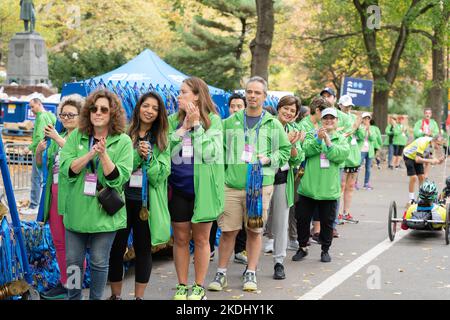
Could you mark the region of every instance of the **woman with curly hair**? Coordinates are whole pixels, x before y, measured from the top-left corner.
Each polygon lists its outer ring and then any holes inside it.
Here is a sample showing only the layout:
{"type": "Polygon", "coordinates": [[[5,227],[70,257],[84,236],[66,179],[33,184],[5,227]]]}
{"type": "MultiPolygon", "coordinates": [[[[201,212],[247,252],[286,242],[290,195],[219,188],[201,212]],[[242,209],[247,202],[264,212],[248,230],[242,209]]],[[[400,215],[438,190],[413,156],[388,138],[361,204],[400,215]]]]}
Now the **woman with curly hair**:
{"type": "Polygon", "coordinates": [[[126,117],[119,99],[115,94],[105,90],[98,90],[89,95],[79,117],[79,127],[70,136],[62,150],[59,180],[68,179],[67,193],[59,193],[59,201],[65,201],[64,216],[63,220],[66,231],[66,254],[67,272],[69,280],[68,287],[68,299],[77,300],[81,299],[82,270],[87,247],[90,247],[90,267],[91,273],[90,300],[98,300],[102,298],[107,279],[110,252],[117,230],[127,227],[127,215],[125,206],[120,206],[119,200],[124,201],[123,185],[130,179],[133,163],[131,155],[133,151],[131,139],[125,132],[126,117]],[[97,191],[101,191],[116,200],[114,210],[106,211],[99,201],[97,191]]]}

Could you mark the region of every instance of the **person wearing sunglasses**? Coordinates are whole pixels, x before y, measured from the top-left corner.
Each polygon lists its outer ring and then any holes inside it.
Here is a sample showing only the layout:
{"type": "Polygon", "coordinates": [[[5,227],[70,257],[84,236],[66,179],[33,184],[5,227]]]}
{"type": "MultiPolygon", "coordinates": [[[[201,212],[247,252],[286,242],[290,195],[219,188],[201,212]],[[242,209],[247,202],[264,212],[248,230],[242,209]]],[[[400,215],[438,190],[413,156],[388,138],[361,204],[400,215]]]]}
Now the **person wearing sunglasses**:
{"type": "Polygon", "coordinates": [[[125,206],[121,206],[119,202],[124,203],[124,197],[123,186],[130,178],[133,166],[133,149],[130,137],[125,133],[126,125],[126,119],[125,112],[117,95],[107,90],[98,90],[88,96],[79,116],[79,128],[74,130],[68,139],[61,152],[60,163],[59,180],[68,179],[66,193],[59,192],[59,201],[65,201],[63,222],[66,230],[66,253],[67,275],[71,279],[68,294],[68,300],[81,300],[81,286],[83,279],[83,263],[88,245],[90,248],[90,259],[91,281],[89,299],[98,300],[102,298],[108,275],[110,251],[117,231],[127,227],[127,215],[125,206]],[[114,202],[114,208],[101,206],[100,195],[98,191],[106,192],[114,202]]]}
{"type": "MultiPolygon", "coordinates": [[[[78,116],[81,109],[84,104],[84,99],[78,95],[71,95],[62,99],[57,109],[57,113],[64,128],[60,135],[50,123],[44,129],[44,133],[46,138],[39,143],[36,149],[36,164],[40,170],[42,167],[44,150],[47,149],[46,158],[47,178],[45,194],[44,213],[44,223],[49,222],[52,237],[56,252],[56,257],[60,271],[60,282],[53,288],[41,293],[41,298],[49,300],[62,299],[66,298],[67,294],[66,281],[67,283],[66,262],[65,237],[65,231],[63,223],[63,215],[64,201],[58,201],[58,192],[65,194],[67,191],[67,180],[59,181],[58,177],[59,169],[60,152],[65,143],[67,138],[78,125],[78,116]],[[48,140],[50,138],[50,143],[47,150],[48,140]]],[[[65,200],[65,198],[60,199],[65,200]]]]}

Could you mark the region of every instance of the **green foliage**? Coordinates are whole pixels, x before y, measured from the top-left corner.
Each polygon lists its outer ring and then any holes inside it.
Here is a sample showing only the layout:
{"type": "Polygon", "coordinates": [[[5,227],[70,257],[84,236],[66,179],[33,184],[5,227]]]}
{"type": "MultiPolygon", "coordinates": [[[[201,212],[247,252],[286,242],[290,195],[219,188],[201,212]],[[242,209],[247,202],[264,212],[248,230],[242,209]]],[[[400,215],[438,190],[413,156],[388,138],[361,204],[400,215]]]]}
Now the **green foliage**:
{"type": "Polygon", "coordinates": [[[77,80],[82,80],[108,72],[122,65],[127,61],[122,52],[107,52],[103,49],[89,50],[78,52],[72,49],[70,49],[62,53],[49,54],[49,77],[53,84],[57,88],[62,88],[63,83],[69,82],[74,78],[77,80]]]}

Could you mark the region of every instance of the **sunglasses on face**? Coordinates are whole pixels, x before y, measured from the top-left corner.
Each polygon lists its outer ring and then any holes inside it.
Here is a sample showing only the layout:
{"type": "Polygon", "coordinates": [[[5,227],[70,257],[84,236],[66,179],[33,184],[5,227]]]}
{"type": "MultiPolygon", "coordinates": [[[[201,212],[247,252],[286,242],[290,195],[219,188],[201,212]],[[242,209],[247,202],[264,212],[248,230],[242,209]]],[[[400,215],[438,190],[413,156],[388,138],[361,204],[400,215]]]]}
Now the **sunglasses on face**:
{"type": "MultiPolygon", "coordinates": [[[[97,113],[99,108],[96,106],[91,106],[89,109],[90,113],[97,113]]],[[[100,107],[100,110],[102,114],[107,114],[109,112],[109,108],[105,107],[100,107]]]]}
{"type": "Polygon", "coordinates": [[[77,115],[78,117],[78,114],[70,113],[60,113],[59,115],[61,119],[74,119],[77,115]]]}

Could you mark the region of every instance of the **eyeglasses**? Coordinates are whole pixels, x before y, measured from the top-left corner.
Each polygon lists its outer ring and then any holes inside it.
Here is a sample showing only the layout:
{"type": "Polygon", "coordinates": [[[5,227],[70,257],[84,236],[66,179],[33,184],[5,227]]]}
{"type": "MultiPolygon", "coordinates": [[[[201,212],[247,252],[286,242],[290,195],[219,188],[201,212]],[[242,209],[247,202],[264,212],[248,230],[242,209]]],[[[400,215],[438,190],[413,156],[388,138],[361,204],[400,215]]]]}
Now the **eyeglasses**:
{"type": "MultiPolygon", "coordinates": [[[[102,114],[106,114],[108,113],[110,109],[106,107],[100,107],[100,110],[102,114]]],[[[97,113],[97,112],[99,108],[96,106],[92,106],[89,109],[91,114],[92,113],[97,113]]]]}
{"type": "Polygon", "coordinates": [[[61,119],[74,119],[77,115],[78,117],[78,114],[70,113],[60,113],[59,115],[61,119]]]}

